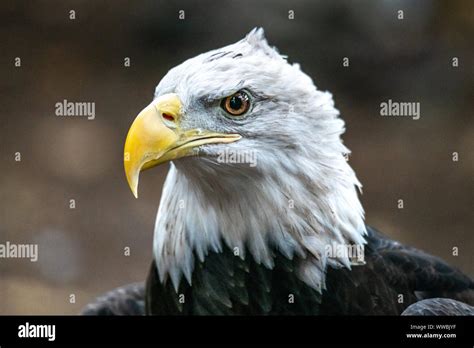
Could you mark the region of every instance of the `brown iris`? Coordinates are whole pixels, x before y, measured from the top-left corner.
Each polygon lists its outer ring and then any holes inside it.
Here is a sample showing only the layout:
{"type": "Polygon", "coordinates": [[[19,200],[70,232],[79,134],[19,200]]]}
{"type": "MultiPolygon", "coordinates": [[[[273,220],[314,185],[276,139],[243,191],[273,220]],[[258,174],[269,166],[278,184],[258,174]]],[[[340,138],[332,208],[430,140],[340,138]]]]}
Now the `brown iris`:
{"type": "Polygon", "coordinates": [[[236,93],[223,99],[221,105],[224,110],[229,114],[233,116],[240,116],[247,112],[250,106],[250,102],[248,94],[243,91],[240,91],[236,93]]]}

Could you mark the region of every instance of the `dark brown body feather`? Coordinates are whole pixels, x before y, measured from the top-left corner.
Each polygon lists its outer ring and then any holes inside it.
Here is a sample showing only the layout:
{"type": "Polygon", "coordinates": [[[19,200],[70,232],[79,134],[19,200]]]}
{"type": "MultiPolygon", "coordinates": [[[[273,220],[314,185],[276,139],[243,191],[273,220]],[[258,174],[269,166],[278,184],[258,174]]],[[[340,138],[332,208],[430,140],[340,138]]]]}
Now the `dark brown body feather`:
{"type": "Polygon", "coordinates": [[[343,268],[328,268],[326,279],[326,288],[321,294],[298,279],[295,274],[297,260],[290,260],[275,252],[275,267],[270,270],[256,263],[249,254],[245,260],[235,256],[229,248],[221,253],[210,253],[202,263],[197,262],[192,279],[192,287],[183,279],[177,293],[169,281],[163,284],[159,281],[155,264],[151,268],[145,289],[138,285],[132,286],[125,292],[123,287],[120,293],[113,291],[85,309],[84,314],[124,314],[197,315],[380,315],[400,315],[410,305],[427,298],[447,298],[462,301],[451,308],[448,301],[443,301],[444,308],[439,310],[433,309],[439,301],[425,301],[419,311],[449,315],[450,309],[457,314],[470,312],[474,303],[474,281],[467,276],[438,258],[400,244],[384,237],[369,226],[365,250],[365,265],[355,266],[351,270],[343,268]]]}

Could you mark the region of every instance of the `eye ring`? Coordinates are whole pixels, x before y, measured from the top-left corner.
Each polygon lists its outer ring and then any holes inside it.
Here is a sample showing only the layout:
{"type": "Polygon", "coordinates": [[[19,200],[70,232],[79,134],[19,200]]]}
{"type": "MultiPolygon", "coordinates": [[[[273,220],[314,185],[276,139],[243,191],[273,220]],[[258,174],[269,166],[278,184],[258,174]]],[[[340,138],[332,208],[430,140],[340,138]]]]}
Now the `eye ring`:
{"type": "Polygon", "coordinates": [[[241,116],[249,110],[250,106],[250,98],[248,94],[244,91],[239,91],[227,97],[222,99],[221,106],[229,115],[234,116],[241,116]]]}

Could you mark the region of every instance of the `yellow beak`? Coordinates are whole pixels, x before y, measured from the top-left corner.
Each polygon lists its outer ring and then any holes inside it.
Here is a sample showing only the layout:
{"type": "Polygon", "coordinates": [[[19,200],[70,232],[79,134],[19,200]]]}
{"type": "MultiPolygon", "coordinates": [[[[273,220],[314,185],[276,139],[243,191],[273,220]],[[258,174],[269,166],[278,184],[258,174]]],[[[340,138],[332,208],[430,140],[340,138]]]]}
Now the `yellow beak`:
{"type": "Polygon", "coordinates": [[[158,98],[139,113],[129,130],[124,147],[124,165],[126,177],[130,188],[135,197],[138,197],[138,191],[139,173],[144,170],[174,159],[198,154],[197,147],[205,144],[218,143],[230,143],[238,140],[242,137],[237,134],[223,134],[200,129],[195,129],[183,131],[180,127],[182,103],[176,94],[167,94],[158,98]]]}

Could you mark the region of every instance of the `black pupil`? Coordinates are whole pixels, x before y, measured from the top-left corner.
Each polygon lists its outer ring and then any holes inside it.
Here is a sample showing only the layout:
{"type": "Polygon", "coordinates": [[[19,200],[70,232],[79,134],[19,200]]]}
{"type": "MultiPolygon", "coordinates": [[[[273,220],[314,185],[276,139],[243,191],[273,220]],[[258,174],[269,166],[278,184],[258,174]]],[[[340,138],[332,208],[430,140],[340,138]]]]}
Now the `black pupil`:
{"type": "Polygon", "coordinates": [[[239,110],[242,106],[242,96],[240,95],[235,96],[231,97],[229,104],[230,108],[234,110],[239,110]]]}

